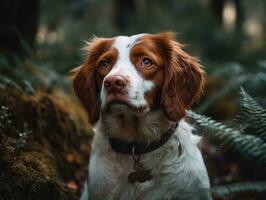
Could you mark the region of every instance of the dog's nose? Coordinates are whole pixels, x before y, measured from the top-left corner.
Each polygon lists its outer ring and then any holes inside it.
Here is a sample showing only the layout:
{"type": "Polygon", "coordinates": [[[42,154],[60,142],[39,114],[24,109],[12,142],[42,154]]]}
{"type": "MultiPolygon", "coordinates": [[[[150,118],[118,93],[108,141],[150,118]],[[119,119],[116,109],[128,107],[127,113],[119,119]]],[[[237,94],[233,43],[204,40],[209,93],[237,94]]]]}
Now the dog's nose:
{"type": "Polygon", "coordinates": [[[111,75],[113,76],[109,76],[105,79],[104,84],[105,89],[110,93],[114,93],[121,92],[125,87],[127,82],[125,78],[126,77],[124,77],[120,75],[111,75]]]}

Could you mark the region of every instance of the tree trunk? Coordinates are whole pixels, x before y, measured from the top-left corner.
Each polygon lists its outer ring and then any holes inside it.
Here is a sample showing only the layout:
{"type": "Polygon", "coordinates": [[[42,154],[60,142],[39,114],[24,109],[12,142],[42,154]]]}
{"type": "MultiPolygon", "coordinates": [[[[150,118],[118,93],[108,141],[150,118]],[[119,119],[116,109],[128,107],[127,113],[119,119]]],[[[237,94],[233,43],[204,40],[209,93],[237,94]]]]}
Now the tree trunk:
{"type": "Polygon", "coordinates": [[[115,24],[118,28],[118,29],[122,31],[126,29],[126,22],[127,22],[129,17],[132,16],[136,15],[135,14],[136,9],[135,2],[134,0],[114,0],[114,20],[115,24]]]}
{"type": "Polygon", "coordinates": [[[236,32],[238,33],[242,33],[242,27],[244,20],[244,14],[241,2],[239,1],[241,0],[236,0],[232,1],[234,2],[236,10],[236,32]]]}
{"type": "Polygon", "coordinates": [[[219,26],[222,26],[223,20],[223,12],[225,1],[226,0],[210,0],[209,3],[212,13],[216,20],[219,26]]]}
{"type": "MultiPolygon", "coordinates": [[[[222,26],[223,24],[223,13],[224,7],[226,0],[210,0],[210,7],[212,11],[213,15],[217,21],[219,26],[222,26]]],[[[236,29],[235,29],[237,33],[241,33],[242,29],[242,25],[244,20],[244,15],[241,2],[240,0],[232,0],[230,1],[234,4],[236,11],[236,29]]]]}
{"type": "Polygon", "coordinates": [[[0,53],[5,55],[9,58],[16,57],[23,58],[27,57],[26,48],[31,47],[29,48],[34,49],[35,45],[35,39],[37,31],[38,25],[39,4],[39,0],[27,0],[26,2],[22,0],[2,0],[0,10],[0,53]]]}

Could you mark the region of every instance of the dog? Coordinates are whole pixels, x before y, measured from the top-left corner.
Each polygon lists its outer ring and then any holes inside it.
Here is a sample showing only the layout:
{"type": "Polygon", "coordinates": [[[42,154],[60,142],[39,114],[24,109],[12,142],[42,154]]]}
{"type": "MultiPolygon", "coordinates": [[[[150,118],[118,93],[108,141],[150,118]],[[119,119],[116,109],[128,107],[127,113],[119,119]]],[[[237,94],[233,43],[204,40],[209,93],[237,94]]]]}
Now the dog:
{"type": "Polygon", "coordinates": [[[193,102],[199,98],[203,90],[205,79],[205,73],[198,61],[183,50],[183,46],[175,40],[175,36],[171,31],[155,34],[141,34],[130,36],[120,36],[113,38],[95,38],[87,44],[86,49],[88,55],[84,63],[73,70],[73,86],[75,94],[87,112],[90,123],[95,126],[89,165],[89,174],[81,198],[83,200],[94,199],[135,200],[160,200],[164,199],[205,200],[211,199],[209,179],[198,145],[200,137],[193,134],[194,128],[184,120],[187,110],[193,102]]]}

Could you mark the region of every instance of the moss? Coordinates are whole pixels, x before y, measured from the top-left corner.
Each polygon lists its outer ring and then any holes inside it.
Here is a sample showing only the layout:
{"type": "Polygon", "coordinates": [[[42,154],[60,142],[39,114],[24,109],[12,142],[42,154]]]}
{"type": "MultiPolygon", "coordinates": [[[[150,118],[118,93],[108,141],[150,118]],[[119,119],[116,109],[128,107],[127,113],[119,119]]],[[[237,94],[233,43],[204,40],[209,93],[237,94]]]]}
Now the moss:
{"type": "Polygon", "coordinates": [[[3,199],[64,199],[64,188],[60,184],[60,180],[57,172],[55,169],[55,164],[42,153],[38,152],[30,152],[32,153],[23,152],[21,156],[16,156],[6,150],[11,156],[6,156],[6,160],[1,160],[1,163],[5,162],[6,166],[1,166],[1,173],[2,177],[0,180],[2,186],[0,190],[3,199]]]}
{"type": "Polygon", "coordinates": [[[0,199],[74,199],[78,197],[80,190],[73,191],[66,187],[68,181],[75,181],[79,187],[82,181],[82,172],[87,163],[89,150],[89,143],[91,139],[91,128],[87,122],[86,115],[81,108],[73,99],[60,90],[46,91],[38,91],[31,95],[26,95],[20,90],[13,88],[9,90],[0,90],[0,105],[4,105],[10,109],[12,124],[3,128],[0,132],[0,199]],[[19,138],[18,134],[25,124],[31,132],[30,136],[26,138],[26,142],[22,149],[16,150],[16,144],[19,138]],[[78,172],[81,176],[76,176],[78,172]]]}

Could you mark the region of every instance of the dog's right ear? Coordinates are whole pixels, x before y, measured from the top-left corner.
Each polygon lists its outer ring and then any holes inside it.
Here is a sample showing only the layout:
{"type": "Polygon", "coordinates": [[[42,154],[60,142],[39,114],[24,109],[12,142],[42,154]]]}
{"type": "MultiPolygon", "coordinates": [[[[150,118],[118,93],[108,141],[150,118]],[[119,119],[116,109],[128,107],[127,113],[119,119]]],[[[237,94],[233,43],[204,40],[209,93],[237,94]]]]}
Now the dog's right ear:
{"type": "Polygon", "coordinates": [[[73,82],[73,86],[74,92],[83,106],[86,110],[89,116],[89,120],[92,125],[96,123],[99,117],[99,112],[101,104],[100,99],[100,93],[101,83],[97,83],[96,79],[97,75],[96,66],[97,59],[109,48],[111,43],[111,39],[99,38],[94,38],[91,42],[90,41],[84,49],[88,52],[88,56],[85,62],[81,65],[71,70],[71,78],[73,82]]]}
{"type": "Polygon", "coordinates": [[[73,73],[73,87],[75,94],[86,110],[88,114],[90,123],[93,124],[98,120],[100,102],[97,100],[98,92],[96,87],[96,83],[93,68],[88,66],[84,64],[72,70],[71,73],[73,73]]]}

